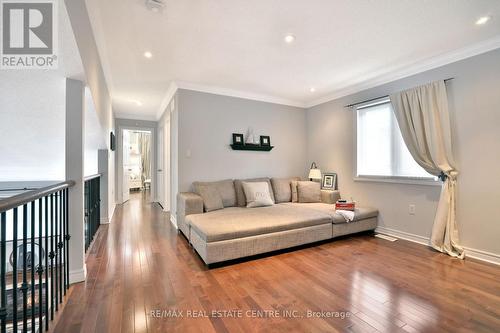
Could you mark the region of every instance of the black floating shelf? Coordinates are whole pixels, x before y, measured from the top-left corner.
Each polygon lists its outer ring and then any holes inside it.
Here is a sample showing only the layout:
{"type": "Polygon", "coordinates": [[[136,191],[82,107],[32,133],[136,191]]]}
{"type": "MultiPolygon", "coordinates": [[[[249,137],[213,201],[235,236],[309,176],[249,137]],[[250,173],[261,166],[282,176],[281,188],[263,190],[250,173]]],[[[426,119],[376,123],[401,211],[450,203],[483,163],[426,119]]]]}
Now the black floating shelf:
{"type": "Polygon", "coordinates": [[[230,145],[233,150],[255,151],[269,151],[273,149],[274,147],[275,146],[271,146],[251,145],[248,144],[244,145],[238,145],[232,144],[230,145]]]}

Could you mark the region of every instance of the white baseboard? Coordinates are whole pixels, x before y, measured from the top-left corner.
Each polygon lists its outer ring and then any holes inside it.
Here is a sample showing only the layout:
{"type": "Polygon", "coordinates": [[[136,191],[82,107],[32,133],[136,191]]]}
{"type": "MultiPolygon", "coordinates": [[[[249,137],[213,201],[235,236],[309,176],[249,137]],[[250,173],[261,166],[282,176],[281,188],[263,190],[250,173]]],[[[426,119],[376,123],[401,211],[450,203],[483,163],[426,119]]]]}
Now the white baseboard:
{"type": "Polygon", "coordinates": [[[85,266],[81,269],[72,271],[69,271],[69,283],[71,284],[85,281],[86,277],[86,265],[83,265],[85,266]]]}
{"type": "MultiPolygon", "coordinates": [[[[431,240],[427,237],[400,231],[394,229],[378,226],[375,230],[375,232],[391,236],[413,242],[424,245],[429,246],[431,240]]],[[[500,254],[497,254],[485,251],[467,247],[464,247],[465,252],[465,256],[490,263],[500,265],[500,254]]]]}
{"type": "Polygon", "coordinates": [[[498,265],[500,265],[500,255],[498,254],[493,253],[481,250],[471,248],[467,247],[464,247],[466,255],[468,257],[487,262],[498,265]]]}
{"type": "Polygon", "coordinates": [[[176,229],[178,229],[176,218],[172,213],[170,216],[170,220],[172,224],[173,224],[176,229]]]}
{"type": "Polygon", "coordinates": [[[429,238],[409,233],[400,231],[393,229],[392,229],[379,226],[375,229],[375,232],[383,234],[410,241],[424,245],[429,245],[429,238]]]}

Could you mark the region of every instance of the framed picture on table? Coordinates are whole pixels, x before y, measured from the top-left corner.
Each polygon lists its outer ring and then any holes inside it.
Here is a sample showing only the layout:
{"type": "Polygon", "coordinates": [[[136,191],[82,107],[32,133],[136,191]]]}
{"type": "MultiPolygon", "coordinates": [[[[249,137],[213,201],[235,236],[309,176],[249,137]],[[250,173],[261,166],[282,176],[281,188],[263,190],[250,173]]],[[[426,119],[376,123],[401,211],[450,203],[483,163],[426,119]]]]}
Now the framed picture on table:
{"type": "Polygon", "coordinates": [[[321,187],[322,189],[326,189],[333,190],[337,189],[337,174],[335,173],[324,173],[322,176],[322,180],[321,187]]]}

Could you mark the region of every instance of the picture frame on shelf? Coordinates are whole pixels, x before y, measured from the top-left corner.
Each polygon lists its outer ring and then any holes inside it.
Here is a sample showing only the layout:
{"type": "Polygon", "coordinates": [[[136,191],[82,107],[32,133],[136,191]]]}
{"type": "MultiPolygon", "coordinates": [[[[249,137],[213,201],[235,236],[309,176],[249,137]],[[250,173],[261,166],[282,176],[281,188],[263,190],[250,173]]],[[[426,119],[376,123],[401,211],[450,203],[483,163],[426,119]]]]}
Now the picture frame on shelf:
{"type": "Polygon", "coordinates": [[[337,175],[336,173],[332,173],[328,172],[330,173],[324,173],[322,176],[321,188],[323,189],[332,190],[336,190],[337,188],[337,175]]]}
{"type": "Polygon", "coordinates": [[[271,136],[262,136],[261,134],[260,139],[260,145],[266,147],[271,146],[270,137],[271,136]]]}
{"type": "Polygon", "coordinates": [[[243,134],[237,133],[233,133],[232,136],[232,141],[233,145],[244,145],[244,138],[243,134]]]}

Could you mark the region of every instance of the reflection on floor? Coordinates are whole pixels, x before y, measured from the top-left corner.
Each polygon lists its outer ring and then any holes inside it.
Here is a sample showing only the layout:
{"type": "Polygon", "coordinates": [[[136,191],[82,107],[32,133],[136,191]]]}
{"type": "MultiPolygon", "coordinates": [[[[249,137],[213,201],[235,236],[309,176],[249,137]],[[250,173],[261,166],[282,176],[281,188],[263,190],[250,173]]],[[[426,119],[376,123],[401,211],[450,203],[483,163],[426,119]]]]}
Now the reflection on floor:
{"type": "Polygon", "coordinates": [[[472,260],[460,261],[435,252],[423,246],[404,241],[391,242],[368,235],[355,236],[275,255],[208,270],[169,221],[169,215],[163,212],[157,204],[147,203],[148,197],[135,193],[126,204],[117,207],[112,223],[103,227],[90,252],[87,263],[88,275],[87,281],[75,286],[60,320],[55,328],[56,332],[281,332],[378,332],[500,332],[500,268],[472,260]]]}

